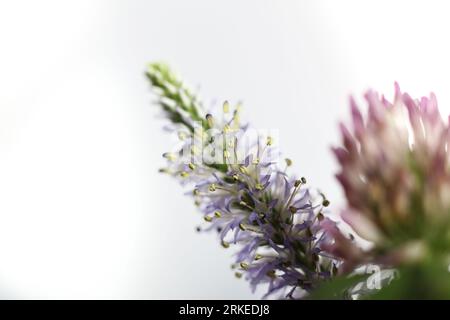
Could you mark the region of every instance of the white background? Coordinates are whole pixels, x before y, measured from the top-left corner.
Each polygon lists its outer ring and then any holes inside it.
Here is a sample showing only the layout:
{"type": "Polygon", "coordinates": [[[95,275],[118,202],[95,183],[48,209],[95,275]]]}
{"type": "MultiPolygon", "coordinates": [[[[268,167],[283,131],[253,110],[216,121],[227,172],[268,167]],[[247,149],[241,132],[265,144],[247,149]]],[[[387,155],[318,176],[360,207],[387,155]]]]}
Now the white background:
{"type": "Polygon", "coordinates": [[[0,5],[0,298],[255,298],[244,281],[235,279],[230,269],[230,252],[219,247],[214,236],[193,232],[201,218],[180,187],[168,177],[159,175],[157,170],[164,162],[160,155],[170,146],[170,138],[161,131],[164,122],[156,118],[157,112],[150,104],[152,97],[143,74],[147,62],[157,60],[169,61],[193,86],[200,85],[205,101],[244,100],[244,115],[254,126],[280,130],[282,150],[294,160],[294,170],[328,194],[336,212],[343,204],[339,187],[333,177],[336,167],[328,147],[338,140],[337,121],[347,118],[347,98],[350,93],[360,95],[369,85],[392,96],[395,80],[416,97],[436,91],[443,113],[450,111],[449,73],[450,69],[448,1],[244,1],[240,0],[118,1],[2,1],[0,5]]]}

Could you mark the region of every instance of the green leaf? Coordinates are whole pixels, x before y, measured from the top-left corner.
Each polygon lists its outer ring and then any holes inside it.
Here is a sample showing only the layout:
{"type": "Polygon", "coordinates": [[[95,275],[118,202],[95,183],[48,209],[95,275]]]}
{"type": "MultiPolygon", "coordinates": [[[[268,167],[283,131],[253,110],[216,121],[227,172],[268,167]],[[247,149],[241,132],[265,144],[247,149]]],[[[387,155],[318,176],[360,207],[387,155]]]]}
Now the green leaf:
{"type": "Polygon", "coordinates": [[[330,281],[324,283],[315,290],[307,299],[314,300],[341,300],[350,299],[348,291],[359,283],[366,280],[370,275],[363,274],[365,275],[344,276],[340,276],[336,277],[330,281]]]}

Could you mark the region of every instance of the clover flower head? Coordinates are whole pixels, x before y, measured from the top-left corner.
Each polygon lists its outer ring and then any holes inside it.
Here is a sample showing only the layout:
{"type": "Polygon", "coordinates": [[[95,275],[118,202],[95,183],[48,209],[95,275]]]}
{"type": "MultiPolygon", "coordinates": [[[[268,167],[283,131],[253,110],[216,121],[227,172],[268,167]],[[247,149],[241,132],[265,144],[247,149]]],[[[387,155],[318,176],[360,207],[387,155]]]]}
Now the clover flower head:
{"type": "Polygon", "coordinates": [[[395,96],[392,102],[372,91],[368,91],[365,96],[368,106],[367,115],[363,115],[352,98],[350,102],[352,121],[352,127],[341,124],[342,146],[332,149],[341,167],[337,178],[343,188],[347,201],[347,207],[341,216],[350,225],[359,236],[372,242],[374,246],[366,255],[356,248],[345,238],[334,245],[335,253],[345,251],[347,263],[363,263],[369,259],[374,259],[381,264],[396,265],[416,261],[424,258],[427,253],[448,251],[450,247],[450,236],[448,231],[450,223],[450,172],[448,147],[449,139],[449,123],[443,120],[439,112],[435,95],[414,100],[406,93],[402,93],[399,86],[395,83],[395,96]]]}

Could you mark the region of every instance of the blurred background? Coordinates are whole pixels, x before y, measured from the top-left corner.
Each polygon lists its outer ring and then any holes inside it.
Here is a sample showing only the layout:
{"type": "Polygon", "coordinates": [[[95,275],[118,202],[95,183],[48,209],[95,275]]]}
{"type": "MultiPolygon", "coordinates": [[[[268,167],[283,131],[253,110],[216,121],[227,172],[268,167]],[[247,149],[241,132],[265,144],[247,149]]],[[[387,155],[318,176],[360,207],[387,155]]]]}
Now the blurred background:
{"type": "Polygon", "coordinates": [[[160,155],[168,149],[172,141],[161,129],[165,122],[157,118],[158,112],[151,104],[152,96],[144,74],[147,62],[158,60],[168,61],[192,86],[197,87],[207,104],[226,99],[244,102],[244,117],[256,127],[279,130],[282,151],[294,161],[293,170],[326,193],[336,213],[342,205],[341,192],[334,178],[336,165],[328,148],[338,140],[337,122],[348,117],[348,94],[356,94],[359,102],[364,89],[372,87],[392,97],[394,81],[399,81],[403,89],[418,97],[433,91],[437,94],[441,111],[446,115],[450,110],[448,30],[450,26],[448,1],[277,1],[139,0],[15,1],[1,0],[0,5],[0,298],[146,299],[259,298],[261,293],[252,294],[245,281],[235,279],[230,269],[231,252],[221,248],[213,234],[197,234],[194,229],[202,219],[175,181],[156,172],[164,162],[160,155]]]}

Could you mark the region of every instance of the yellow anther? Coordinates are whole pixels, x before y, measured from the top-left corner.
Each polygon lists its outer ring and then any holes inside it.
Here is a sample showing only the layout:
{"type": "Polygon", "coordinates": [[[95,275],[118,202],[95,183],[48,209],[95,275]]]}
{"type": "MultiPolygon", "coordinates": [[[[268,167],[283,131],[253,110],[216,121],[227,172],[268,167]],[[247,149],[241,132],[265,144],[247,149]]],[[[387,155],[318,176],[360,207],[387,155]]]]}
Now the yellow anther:
{"type": "Polygon", "coordinates": [[[244,262],[241,262],[240,265],[241,268],[245,270],[248,270],[248,264],[244,262]]]}
{"type": "Polygon", "coordinates": [[[268,136],[266,142],[267,145],[270,146],[273,144],[273,138],[270,136],[268,136]]]}
{"type": "Polygon", "coordinates": [[[207,114],[206,117],[207,122],[209,127],[212,128],[214,124],[214,120],[212,115],[211,114],[207,114]]]}
{"type": "Polygon", "coordinates": [[[225,248],[229,248],[230,244],[228,242],[224,241],[222,241],[221,245],[225,248]]]}
{"type": "Polygon", "coordinates": [[[242,273],[238,272],[235,272],[235,277],[239,279],[242,278],[242,273]]]}
{"type": "Polygon", "coordinates": [[[220,218],[222,215],[220,211],[215,211],[214,214],[217,218],[220,218]]]}
{"type": "Polygon", "coordinates": [[[263,256],[259,254],[256,254],[254,259],[257,260],[259,260],[263,258],[263,256]]]}
{"type": "Polygon", "coordinates": [[[239,228],[243,231],[247,230],[246,229],[244,225],[245,224],[240,223],[239,226],[239,228]]]}
{"type": "Polygon", "coordinates": [[[288,158],[285,159],[286,164],[288,167],[292,165],[292,160],[288,158]]]}
{"type": "Polygon", "coordinates": [[[189,173],[184,171],[183,170],[180,174],[181,177],[184,178],[188,177],[189,175],[189,173]]]}
{"type": "Polygon", "coordinates": [[[229,106],[230,108],[229,103],[228,101],[224,101],[223,106],[223,111],[224,113],[228,113],[229,111],[229,106]]]}
{"type": "Polygon", "coordinates": [[[176,159],[176,155],[175,154],[170,152],[167,152],[163,154],[163,157],[171,161],[174,161],[176,159]]]}
{"type": "Polygon", "coordinates": [[[197,146],[196,145],[192,145],[191,149],[190,151],[192,155],[197,155],[199,152],[199,150],[197,146]]]}
{"type": "Polygon", "coordinates": [[[239,171],[243,174],[247,175],[248,173],[247,168],[243,166],[239,166],[239,171]]]}
{"type": "Polygon", "coordinates": [[[216,186],[214,183],[209,186],[209,191],[213,192],[216,191],[216,186]]]}
{"type": "Polygon", "coordinates": [[[261,191],[263,189],[263,185],[259,183],[258,182],[255,186],[255,189],[259,191],[261,191]]]}
{"type": "Polygon", "coordinates": [[[212,221],[212,217],[210,216],[204,216],[204,220],[207,222],[211,222],[212,221]]]}
{"type": "Polygon", "coordinates": [[[187,134],[185,132],[181,131],[179,132],[178,133],[178,138],[181,140],[185,140],[187,138],[187,134]]]}
{"type": "Polygon", "coordinates": [[[188,165],[191,170],[195,170],[195,165],[193,163],[189,163],[189,165],[188,165]]]}

